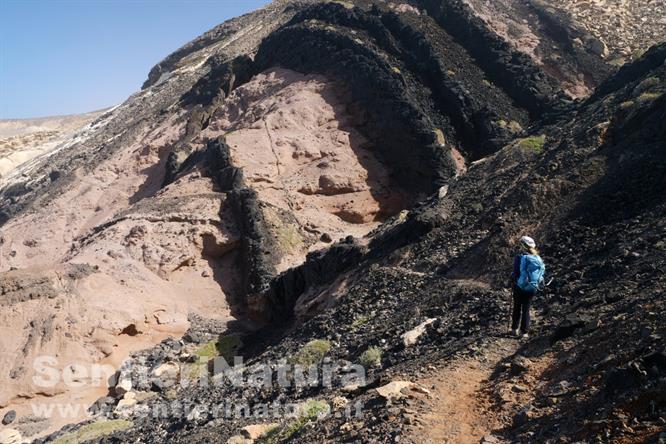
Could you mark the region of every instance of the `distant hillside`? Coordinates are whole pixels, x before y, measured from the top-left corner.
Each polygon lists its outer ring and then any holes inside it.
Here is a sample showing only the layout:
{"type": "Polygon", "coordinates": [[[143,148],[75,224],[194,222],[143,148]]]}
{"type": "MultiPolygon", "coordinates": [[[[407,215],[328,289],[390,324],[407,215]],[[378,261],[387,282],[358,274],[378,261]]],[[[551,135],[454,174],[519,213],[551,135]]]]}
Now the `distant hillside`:
{"type": "Polygon", "coordinates": [[[18,166],[38,156],[47,152],[72,137],[73,133],[82,128],[104,112],[106,110],[101,110],[84,114],[47,117],[32,119],[6,119],[0,120],[0,177],[6,174],[18,166]]]}

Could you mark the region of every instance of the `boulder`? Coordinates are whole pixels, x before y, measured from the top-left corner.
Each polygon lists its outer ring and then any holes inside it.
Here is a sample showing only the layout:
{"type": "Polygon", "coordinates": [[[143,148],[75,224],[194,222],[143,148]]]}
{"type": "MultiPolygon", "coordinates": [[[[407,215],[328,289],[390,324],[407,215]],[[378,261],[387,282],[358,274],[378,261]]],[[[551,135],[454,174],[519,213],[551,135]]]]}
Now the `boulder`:
{"type": "Polygon", "coordinates": [[[155,368],[152,372],[154,377],[161,378],[177,378],[180,372],[180,367],[177,363],[173,362],[168,362],[160,365],[155,368]]]}
{"type": "Polygon", "coordinates": [[[133,406],[134,407],[137,403],[136,394],[133,392],[127,392],[119,402],[115,408],[114,412],[118,414],[125,414],[129,412],[133,406]]]}
{"type": "Polygon", "coordinates": [[[355,185],[350,182],[349,178],[327,175],[321,175],[318,182],[318,188],[316,192],[318,194],[323,194],[328,196],[351,193],[359,190],[355,185]]]}
{"type": "Polygon", "coordinates": [[[614,396],[618,393],[630,390],[641,385],[643,373],[638,366],[633,363],[625,367],[614,368],[607,373],[605,384],[606,394],[609,396],[614,396]]]}
{"type": "Polygon", "coordinates": [[[576,331],[588,325],[591,320],[590,318],[583,316],[579,316],[574,314],[567,316],[565,320],[558,325],[550,339],[551,345],[558,341],[573,336],[576,331]]]}
{"type": "Polygon", "coordinates": [[[121,376],[114,388],[114,392],[118,397],[123,396],[127,393],[131,391],[133,387],[131,377],[128,375],[121,375],[121,376]]]}
{"type": "Polygon", "coordinates": [[[409,347],[413,345],[418,341],[419,337],[425,333],[427,326],[433,323],[437,319],[431,318],[423,322],[413,329],[403,334],[402,337],[403,343],[405,347],[409,347]]]}
{"type": "Polygon", "coordinates": [[[14,410],[9,410],[4,416],[2,420],[2,425],[7,425],[12,423],[16,417],[16,411],[14,410]]]}
{"type": "Polygon", "coordinates": [[[99,398],[92,404],[88,410],[93,414],[95,414],[103,412],[110,411],[112,407],[115,402],[114,398],[109,396],[105,396],[99,398]]]}
{"type": "Polygon", "coordinates": [[[648,368],[656,368],[660,373],[666,373],[666,351],[662,351],[658,352],[654,352],[642,358],[643,364],[648,368]]]}
{"type": "Polygon", "coordinates": [[[171,387],[178,383],[178,379],[180,374],[180,366],[175,362],[166,362],[155,368],[152,372],[152,390],[161,391],[165,388],[171,387]]]}

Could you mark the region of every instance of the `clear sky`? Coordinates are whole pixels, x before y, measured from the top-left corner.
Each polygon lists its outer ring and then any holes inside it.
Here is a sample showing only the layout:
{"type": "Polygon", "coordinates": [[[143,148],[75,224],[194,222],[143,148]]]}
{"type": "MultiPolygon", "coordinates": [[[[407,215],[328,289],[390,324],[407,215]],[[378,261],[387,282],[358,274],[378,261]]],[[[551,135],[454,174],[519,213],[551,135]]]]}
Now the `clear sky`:
{"type": "Polygon", "coordinates": [[[122,102],[132,93],[139,90],[151,67],[179,47],[225,20],[256,9],[267,4],[269,0],[0,0],[0,118],[22,118],[79,113],[105,108],[122,102]]]}

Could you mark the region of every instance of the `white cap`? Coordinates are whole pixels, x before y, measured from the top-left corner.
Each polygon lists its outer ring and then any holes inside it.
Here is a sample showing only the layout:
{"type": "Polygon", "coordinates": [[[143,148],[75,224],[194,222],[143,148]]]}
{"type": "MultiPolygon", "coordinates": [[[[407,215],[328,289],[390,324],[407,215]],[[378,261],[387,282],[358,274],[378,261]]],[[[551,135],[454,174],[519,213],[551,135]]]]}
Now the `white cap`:
{"type": "Polygon", "coordinates": [[[532,238],[528,236],[522,236],[520,240],[521,243],[531,248],[536,248],[536,244],[533,238],[532,238]]]}

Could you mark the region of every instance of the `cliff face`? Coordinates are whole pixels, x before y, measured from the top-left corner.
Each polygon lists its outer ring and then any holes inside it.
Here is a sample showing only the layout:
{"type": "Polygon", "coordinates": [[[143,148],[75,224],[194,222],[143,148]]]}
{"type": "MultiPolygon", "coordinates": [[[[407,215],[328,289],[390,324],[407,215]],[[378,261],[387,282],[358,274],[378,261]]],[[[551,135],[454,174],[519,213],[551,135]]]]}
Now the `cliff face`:
{"type": "MultiPolygon", "coordinates": [[[[9,333],[2,341],[0,408],[27,417],[34,403],[95,402],[97,415],[131,419],[131,429],[111,439],[140,441],[225,441],[259,418],[221,421],[210,412],[155,420],[134,405],[154,406],[175,398],[191,404],[232,400],[305,402],[314,398],[366,405],[362,420],[330,417],[286,437],[307,442],[333,440],[457,439],[476,443],[486,434],[495,439],[592,439],[598,434],[616,437],[627,433],[618,414],[642,419],[632,430],[638,437],[651,437],[663,408],[663,326],[657,321],[663,312],[664,211],[664,45],[655,47],[621,70],[611,62],[623,53],[616,47],[598,50],[609,28],[594,29],[559,3],[450,1],[358,2],[277,1],[263,9],[222,24],[170,55],[150,72],[142,90],[45,154],[11,169],[0,178],[0,257],[2,321],[9,333]],[[173,367],[180,376],[202,372],[228,338],[240,335],[244,346],[233,350],[258,363],[295,355],[313,338],[327,342],[326,354],[343,368],[372,348],[382,356],[369,366],[366,386],[298,390],[291,388],[169,387],[159,382],[135,381],[129,389],[120,382],[142,372],[162,374],[173,367]],[[527,232],[538,239],[553,282],[536,302],[538,315],[534,339],[519,344],[501,336],[508,304],[503,285],[517,236],[527,232]],[[426,398],[419,406],[387,407],[374,388],[399,378],[421,383],[448,376],[441,369],[461,369],[480,380],[458,394],[469,398],[464,437],[454,438],[423,411],[451,408],[426,398]],[[120,366],[120,375],[95,387],[84,375],[80,388],[61,383],[47,389],[34,385],[34,358],[45,355],[57,356],[60,370],[74,362],[120,366]],[[518,355],[534,359],[533,369],[519,381],[501,370],[518,355]],[[586,411],[602,411],[603,424],[579,431],[565,412],[577,411],[577,420],[601,421],[586,411]],[[420,336],[407,347],[401,335],[419,325],[420,336]],[[422,419],[426,433],[403,423],[410,414],[422,419]],[[614,383],[624,375],[635,379],[630,385],[614,383]],[[561,375],[567,387],[553,396],[561,375]]],[[[35,437],[85,417],[84,409],[77,416],[25,421],[8,426],[24,437],[35,437]]],[[[637,47],[664,38],[632,38],[637,47]]],[[[281,436],[294,424],[280,420],[281,436]]]]}

